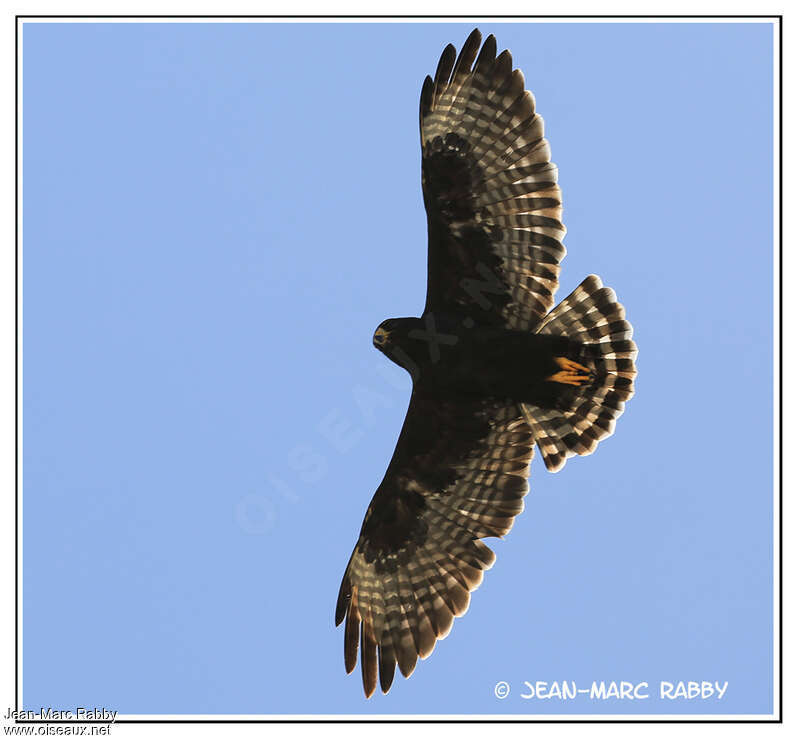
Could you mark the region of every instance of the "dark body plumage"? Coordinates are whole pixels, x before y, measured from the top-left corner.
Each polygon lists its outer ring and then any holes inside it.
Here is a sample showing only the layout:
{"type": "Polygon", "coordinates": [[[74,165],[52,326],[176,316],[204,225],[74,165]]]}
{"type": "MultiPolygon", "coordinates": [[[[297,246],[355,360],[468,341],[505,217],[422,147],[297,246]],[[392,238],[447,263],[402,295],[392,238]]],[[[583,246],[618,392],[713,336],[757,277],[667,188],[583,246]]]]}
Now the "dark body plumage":
{"type": "Polygon", "coordinates": [[[386,319],[375,332],[374,345],[409,372],[414,383],[407,415],[388,469],[370,504],[341,585],[336,608],[336,625],[345,622],[345,668],[354,670],[360,645],[363,688],[369,697],[379,681],[384,693],[391,686],[396,666],[406,677],[449,631],[454,618],[466,612],[470,596],[495,558],[481,538],[506,535],[523,506],[534,449],[538,445],[548,470],[558,471],[569,456],[589,454],[610,433],[632,394],[637,350],[622,306],[596,276],[590,276],[553,309],[563,249],[560,188],[533,99],[507,51],[497,55],[494,37],[489,36],[481,49],[477,28],[468,38],[458,58],[450,44],[444,50],[434,78],[426,77],[421,96],[422,183],[429,233],[427,299],[421,318],[386,319]]]}
{"type": "Polygon", "coordinates": [[[492,397],[553,407],[563,404],[576,392],[563,384],[545,380],[561,370],[553,358],[566,356],[578,362],[585,359],[582,344],[560,336],[537,334],[490,325],[477,325],[468,320],[469,327],[464,327],[464,317],[430,313],[420,318],[408,318],[389,320],[380,326],[391,328],[385,346],[379,348],[391,359],[409,371],[419,392],[442,398],[492,397]]]}

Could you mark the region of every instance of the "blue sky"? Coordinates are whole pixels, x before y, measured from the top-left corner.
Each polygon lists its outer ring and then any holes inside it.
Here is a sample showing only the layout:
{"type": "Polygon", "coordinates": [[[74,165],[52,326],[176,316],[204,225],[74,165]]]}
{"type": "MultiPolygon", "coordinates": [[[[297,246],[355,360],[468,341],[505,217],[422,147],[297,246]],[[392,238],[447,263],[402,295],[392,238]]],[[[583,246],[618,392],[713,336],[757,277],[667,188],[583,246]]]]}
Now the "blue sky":
{"type": "Polygon", "coordinates": [[[371,347],[372,330],[386,317],[419,315],[425,296],[426,227],[419,184],[418,94],[446,42],[461,45],[474,24],[25,24],[23,35],[23,295],[24,707],[103,706],[128,713],[762,713],[772,708],[772,27],[767,24],[481,24],[513,53],[542,112],[564,194],[567,250],[558,300],[591,272],[613,287],[626,307],[640,350],[637,390],[612,438],[552,476],[536,455],[525,509],[505,541],[488,540],[498,557],[465,616],[407,682],[399,674],[389,695],[364,700],[358,675],[344,676],[341,631],[333,627],[335,595],[367,505],[386,468],[405,413],[411,380],[371,347]],[[648,681],[651,698],[637,701],[524,700],[525,681],[648,681]],[[659,700],[660,681],[728,681],[722,700],[659,700]],[[493,696],[498,681],[511,684],[509,698],[493,696]]]}

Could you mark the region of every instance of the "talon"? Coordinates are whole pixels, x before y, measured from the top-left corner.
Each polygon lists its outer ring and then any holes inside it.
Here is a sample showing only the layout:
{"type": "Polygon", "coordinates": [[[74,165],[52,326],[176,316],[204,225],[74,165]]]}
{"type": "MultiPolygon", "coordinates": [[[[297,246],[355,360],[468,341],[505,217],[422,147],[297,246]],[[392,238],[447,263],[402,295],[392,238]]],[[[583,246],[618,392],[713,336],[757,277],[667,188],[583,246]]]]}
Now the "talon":
{"type": "Polygon", "coordinates": [[[545,379],[547,381],[551,381],[564,384],[577,386],[590,379],[590,377],[586,375],[578,375],[571,371],[563,370],[545,379]]]}
{"type": "Polygon", "coordinates": [[[564,357],[555,357],[554,361],[562,370],[545,379],[545,380],[564,384],[578,386],[590,380],[592,372],[590,369],[576,362],[564,357]]]}
{"type": "Polygon", "coordinates": [[[590,374],[592,370],[576,362],[564,357],[555,357],[554,360],[558,366],[565,370],[570,370],[575,372],[579,370],[589,374],[590,374]]]}

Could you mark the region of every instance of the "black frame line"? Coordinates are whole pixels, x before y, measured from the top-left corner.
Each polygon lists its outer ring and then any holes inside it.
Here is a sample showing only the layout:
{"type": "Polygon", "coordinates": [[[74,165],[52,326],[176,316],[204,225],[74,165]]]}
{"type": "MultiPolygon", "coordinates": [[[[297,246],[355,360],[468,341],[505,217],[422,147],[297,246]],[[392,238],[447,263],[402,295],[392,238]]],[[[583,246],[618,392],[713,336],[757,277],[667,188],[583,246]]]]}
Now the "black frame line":
{"type": "Polygon", "coordinates": [[[223,19],[368,19],[438,19],[442,18],[470,20],[476,18],[499,19],[539,19],[586,18],[590,19],[607,18],[616,19],[621,18],[636,19],[691,18],[700,20],[705,19],[782,19],[783,15],[724,15],[720,14],[700,15],[673,14],[669,15],[652,14],[648,15],[573,15],[556,14],[530,15],[354,15],[193,15],[188,14],[164,15],[133,14],[129,15],[43,15],[28,14],[14,16],[18,19],[45,18],[61,19],[66,18],[122,19],[133,18],[165,18],[198,19],[202,18],[223,19]]]}
{"type": "Polygon", "coordinates": [[[778,557],[777,570],[778,612],[778,709],[777,718],[751,719],[702,717],[690,718],[638,718],[634,716],[622,718],[524,718],[497,716],[490,718],[373,718],[369,717],[327,718],[232,718],[228,719],[124,718],[110,722],[101,720],[57,720],[15,719],[15,725],[207,724],[386,723],[507,723],[559,724],[566,723],[660,723],[783,724],[783,384],[783,15],[689,15],[683,14],[661,15],[415,15],[63,15],[14,15],[15,81],[14,85],[15,135],[15,249],[14,260],[15,282],[14,289],[15,305],[14,318],[15,353],[14,382],[15,396],[15,454],[14,467],[15,499],[14,506],[15,568],[14,693],[15,711],[19,712],[19,594],[19,504],[20,500],[19,471],[19,171],[19,35],[22,22],[29,19],[103,19],[113,20],[136,19],[295,19],[299,20],[352,19],[448,19],[468,21],[475,18],[495,20],[544,19],[691,19],[701,21],[707,19],[753,20],[764,19],[776,21],[778,30],[777,99],[777,169],[778,243],[778,275],[777,280],[778,306],[777,328],[778,332],[778,440],[773,442],[778,452],[778,557]]]}

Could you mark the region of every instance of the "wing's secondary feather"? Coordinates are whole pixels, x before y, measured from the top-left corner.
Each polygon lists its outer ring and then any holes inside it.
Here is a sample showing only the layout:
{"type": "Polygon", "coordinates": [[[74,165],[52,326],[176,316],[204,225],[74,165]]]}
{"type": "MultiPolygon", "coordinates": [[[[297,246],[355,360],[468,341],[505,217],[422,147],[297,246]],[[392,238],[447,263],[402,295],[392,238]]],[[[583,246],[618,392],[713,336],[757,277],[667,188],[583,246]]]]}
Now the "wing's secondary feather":
{"type": "Polygon", "coordinates": [[[425,311],[455,311],[468,314],[478,323],[503,325],[513,329],[533,329],[550,310],[558,283],[559,264],[566,252],[561,242],[566,230],[561,222],[561,194],[557,182],[557,170],[551,159],[542,119],[536,112],[532,94],[525,90],[522,72],[512,69],[511,56],[506,50],[496,57],[496,40],[490,35],[478,54],[481,38],[477,28],[469,37],[457,60],[453,46],[445,48],[434,79],[427,78],[423,86],[420,105],[423,187],[429,230],[428,290],[425,311]]]}

